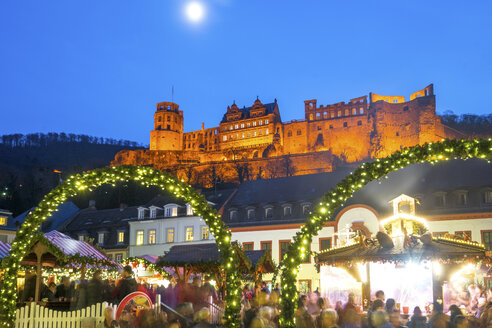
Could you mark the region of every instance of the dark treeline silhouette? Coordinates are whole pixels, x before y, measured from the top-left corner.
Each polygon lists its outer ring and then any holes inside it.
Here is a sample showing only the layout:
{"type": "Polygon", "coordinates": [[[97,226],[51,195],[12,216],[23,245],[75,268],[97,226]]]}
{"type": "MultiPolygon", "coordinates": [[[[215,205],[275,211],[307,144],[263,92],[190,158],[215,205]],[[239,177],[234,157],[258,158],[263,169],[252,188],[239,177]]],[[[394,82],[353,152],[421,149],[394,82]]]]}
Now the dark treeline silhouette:
{"type": "Polygon", "coordinates": [[[60,143],[66,144],[71,143],[109,145],[135,148],[138,147],[142,147],[144,146],[134,141],[124,140],[119,140],[111,138],[96,137],[80,134],[67,133],[61,132],[63,133],[33,133],[25,135],[21,134],[16,134],[2,135],[0,139],[1,144],[12,148],[17,147],[29,148],[34,147],[45,147],[60,143]]]}
{"type": "Polygon", "coordinates": [[[0,136],[0,208],[11,210],[16,215],[34,206],[52,189],[62,180],[72,174],[100,167],[108,166],[118,151],[125,149],[132,149],[143,148],[140,144],[131,141],[63,133],[33,133],[28,135],[16,134],[0,136]]]}
{"type": "Polygon", "coordinates": [[[445,111],[441,116],[442,123],[448,126],[464,133],[470,137],[492,137],[492,114],[482,115],[471,114],[467,114],[457,115],[451,111],[445,111]]]}

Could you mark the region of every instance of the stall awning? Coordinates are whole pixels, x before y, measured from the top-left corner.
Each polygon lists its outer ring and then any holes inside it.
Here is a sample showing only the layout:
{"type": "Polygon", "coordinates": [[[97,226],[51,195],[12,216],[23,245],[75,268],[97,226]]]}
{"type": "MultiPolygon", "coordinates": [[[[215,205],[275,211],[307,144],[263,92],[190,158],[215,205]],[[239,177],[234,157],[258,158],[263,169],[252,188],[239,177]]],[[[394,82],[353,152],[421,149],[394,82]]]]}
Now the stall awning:
{"type": "Polygon", "coordinates": [[[5,242],[0,242],[0,259],[7,257],[11,247],[10,244],[9,244],[5,242]]]}
{"type": "Polygon", "coordinates": [[[243,252],[251,262],[253,268],[257,271],[264,273],[275,273],[275,265],[272,259],[270,252],[266,250],[247,250],[243,252]]]}
{"type": "Polygon", "coordinates": [[[365,245],[362,243],[355,243],[351,245],[337,248],[333,248],[319,253],[316,261],[320,264],[336,265],[345,263],[349,261],[358,262],[370,262],[385,261],[404,262],[411,261],[418,262],[426,260],[460,261],[467,260],[483,260],[490,261],[487,251],[483,245],[477,243],[445,238],[433,238],[431,242],[427,244],[419,243],[413,247],[404,247],[402,242],[397,243],[391,248],[384,248],[375,240],[373,244],[365,245]]]}

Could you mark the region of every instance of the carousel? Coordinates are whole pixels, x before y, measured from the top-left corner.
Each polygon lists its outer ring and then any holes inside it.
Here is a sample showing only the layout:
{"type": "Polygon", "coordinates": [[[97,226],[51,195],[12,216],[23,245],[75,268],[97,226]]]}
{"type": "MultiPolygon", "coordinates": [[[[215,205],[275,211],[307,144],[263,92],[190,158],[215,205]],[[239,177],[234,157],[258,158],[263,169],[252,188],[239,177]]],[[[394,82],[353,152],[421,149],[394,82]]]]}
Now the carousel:
{"type": "Polygon", "coordinates": [[[480,294],[491,274],[491,255],[482,244],[471,241],[465,237],[451,236],[435,237],[430,233],[425,219],[406,213],[398,213],[380,222],[381,228],[374,238],[367,237],[362,234],[346,234],[347,238],[343,244],[319,253],[316,258],[320,271],[321,294],[334,304],[340,300],[345,302],[349,293],[354,293],[357,302],[367,309],[377,290],[384,290],[386,298],[393,298],[403,313],[407,314],[416,306],[431,312],[433,301],[443,301],[445,310],[453,303],[471,310],[479,301],[480,294]]]}

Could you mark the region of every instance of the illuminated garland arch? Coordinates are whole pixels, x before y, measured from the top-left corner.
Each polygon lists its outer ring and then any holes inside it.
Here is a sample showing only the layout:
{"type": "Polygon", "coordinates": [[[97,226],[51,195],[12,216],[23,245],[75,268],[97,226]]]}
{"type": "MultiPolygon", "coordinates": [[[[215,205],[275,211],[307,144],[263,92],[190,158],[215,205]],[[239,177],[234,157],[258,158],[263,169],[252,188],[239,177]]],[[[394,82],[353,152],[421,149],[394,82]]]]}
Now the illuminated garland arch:
{"type": "Polygon", "coordinates": [[[205,198],[188,184],[172,176],[149,167],[129,166],[120,166],[116,167],[108,167],[94,170],[72,176],[47,194],[35,209],[27,216],[25,221],[17,232],[16,238],[13,242],[9,256],[2,261],[2,266],[5,270],[0,292],[0,327],[11,327],[15,321],[16,299],[16,280],[21,261],[29,247],[38,229],[44,220],[57,210],[59,206],[69,198],[84,190],[91,190],[105,184],[114,184],[121,181],[136,181],[147,187],[156,186],[190,203],[197,215],[202,216],[214,236],[222,257],[223,268],[225,269],[227,285],[225,317],[227,327],[239,327],[240,295],[240,285],[235,258],[235,251],[231,245],[231,234],[215,210],[210,207],[205,198]]]}
{"type": "Polygon", "coordinates": [[[312,237],[317,235],[325,222],[330,220],[331,216],[339,208],[357,191],[370,182],[383,177],[392,172],[416,163],[429,162],[433,164],[450,159],[462,159],[477,158],[489,160],[492,158],[492,139],[451,140],[447,139],[440,142],[428,143],[397,151],[388,157],[363,164],[323,196],[319,203],[314,209],[306,223],[294,237],[281,263],[280,281],[282,288],[281,296],[279,300],[281,305],[280,322],[280,327],[295,327],[295,312],[297,305],[298,293],[296,283],[300,263],[308,250],[306,246],[312,242],[312,237]]]}

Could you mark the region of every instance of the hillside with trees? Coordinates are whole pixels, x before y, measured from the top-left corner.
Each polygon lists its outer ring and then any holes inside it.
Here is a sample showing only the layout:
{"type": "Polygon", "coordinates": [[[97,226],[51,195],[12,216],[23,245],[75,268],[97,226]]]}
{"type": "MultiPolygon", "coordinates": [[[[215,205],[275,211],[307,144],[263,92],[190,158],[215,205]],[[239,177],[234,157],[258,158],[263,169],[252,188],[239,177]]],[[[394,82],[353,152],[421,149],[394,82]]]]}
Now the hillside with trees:
{"type": "Polygon", "coordinates": [[[107,166],[119,151],[125,149],[137,149],[145,147],[132,141],[73,134],[59,133],[34,133],[26,135],[18,134],[4,135],[0,137],[0,208],[11,210],[15,214],[19,214],[37,204],[43,196],[56,186],[60,181],[71,174],[100,167],[107,166]]]}
{"type": "Polygon", "coordinates": [[[447,111],[440,115],[442,123],[448,126],[464,133],[468,136],[476,138],[477,137],[487,138],[492,137],[492,114],[483,115],[467,114],[457,115],[451,111],[447,111]]]}

